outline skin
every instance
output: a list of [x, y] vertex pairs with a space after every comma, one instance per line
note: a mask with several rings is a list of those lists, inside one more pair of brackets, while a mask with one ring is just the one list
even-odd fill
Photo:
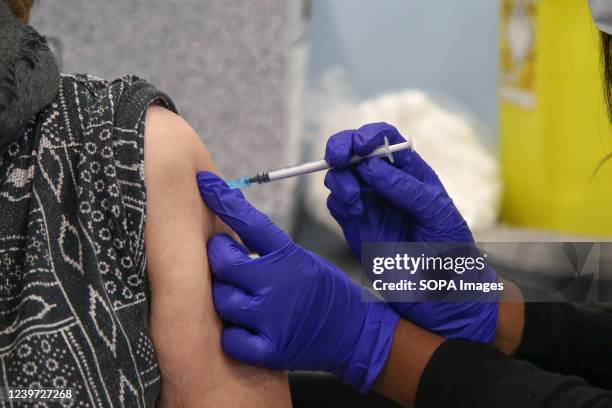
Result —
[[524, 326], [525, 306], [521, 290], [519, 289], [517, 285], [509, 281], [504, 281], [504, 289], [498, 307], [498, 318], [496, 330], [496, 335], [494, 339], [493, 345], [506, 354], [512, 356], [515, 354], [522, 340]]
[[[400, 320], [394, 334], [393, 344], [386, 364], [374, 385], [375, 389], [403, 406], [409, 407], [413, 405], [417, 394], [419, 383], [423, 373], [433, 354], [444, 340], [442, 337], [427, 331], [405, 320]], [[514, 355], [521, 341], [524, 324], [524, 305], [520, 289], [512, 282], [504, 281], [504, 291], [501, 296], [498, 311], [498, 322], [493, 345], [508, 355]]]
[[151, 288], [150, 328], [162, 375], [162, 394], [158, 407], [290, 407], [291, 403], [286, 374], [244, 365], [225, 356], [220, 345], [221, 323], [212, 306], [211, 282], [205, 243], [215, 233], [228, 232], [226, 227], [211, 214], [201, 200], [195, 180], [199, 170], [217, 171], [205, 147], [196, 133], [182, 118], [161, 107], [151, 106], [147, 112], [145, 138], [145, 168], [147, 195], [147, 221], [145, 231], [147, 270]]
[[427, 331], [405, 320], [400, 320], [395, 331], [391, 350], [385, 365], [374, 385], [374, 389], [403, 406], [412, 406], [415, 400], [420, 380], [424, 370], [433, 354], [443, 341], [442, 337]]

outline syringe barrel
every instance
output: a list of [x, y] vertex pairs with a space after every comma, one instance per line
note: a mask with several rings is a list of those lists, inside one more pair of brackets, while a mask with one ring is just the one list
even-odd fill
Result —
[[[332, 167], [324, 160], [319, 160], [310, 162], [286, 167], [268, 172], [269, 181], [278, 180], [328, 169]], [[354, 156], [350, 161], [351, 164], [355, 164], [366, 158], [373, 158], [377, 157], [388, 156], [392, 153], [412, 147], [412, 143], [409, 141], [392, 145], [382, 146], [376, 149], [365, 157], [358, 156]]]
[[[263, 182], [278, 180], [292, 177], [304, 174], [325, 170], [331, 168], [325, 160], [324, 159], [287, 167], [267, 172], [268, 180]], [[355, 156], [350, 160], [350, 164], [355, 164], [366, 158], [370, 158], [388, 156], [391, 158], [392, 153], [409, 148], [412, 148], [412, 143], [409, 141], [392, 145], [388, 145], [388, 141], [386, 139], [386, 144], [376, 149], [365, 157]], [[256, 181], [261, 183], [259, 180]]]
[[324, 160], [318, 160], [302, 164], [286, 167], [268, 172], [269, 180], [272, 181], [292, 177], [298, 175], [305, 174], [328, 169], [330, 168], [329, 164]]

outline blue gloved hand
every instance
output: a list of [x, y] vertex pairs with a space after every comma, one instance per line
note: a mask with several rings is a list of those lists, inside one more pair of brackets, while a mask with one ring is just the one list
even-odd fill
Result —
[[[364, 156], [383, 144], [386, 136], [391, 145], [406, 141], [394, 127], [385, 123], [376, 123], [366, 125], [356, 130], [346, 130], [333, 135], [327, 143], [325, 159], [334, 169], [328, 170], [324, 184], [332, 191], [328, 198], [328, 207], [332, 215], [341, 226], [349, 246], [357, 257], [361, 258], [361, 242], [388, 242], [473, 243], [473, 237], [465, 221], [454, 205], [434, 171], [414, 150], [405, 150], [394, 153], [394, 164], [379, 158], [364, 160], [356, 166], [346, 167], [350, 159], [355, 155]], [[404, 317], [425, 328], [448, 337], [484, 342], [493, 341], [497, 319], [497, 302], [416, 302], [391, 303], [392, 307]], [[481, 279], [487, 282], [497, 282], [497, 276], [492, 268], [488, 267]]]
[[[264, 215], [251, 206], [238, 190], [230, 190], [226, 183], [211, 173], [202, 171], [197, 177], [200, 193], [209, 208], [237, 233], [245, 245], [240, 244], [225, 234], [216, 235], [208, 241], [208, 256], [213, 275], [213, 301], [220, 316], [230, 324], [222, 332], [222, 346], [225, 353], [246, 363], [276, 369], [327, 371], [338, 376], [346, 383], [367, 391], [386, 362], [399, 316], [384, 303], [361, 302], [361, 289], [335, 266], [296, 244]], [[260, 257], [250, 258], [248, 248], [258, 253]]]

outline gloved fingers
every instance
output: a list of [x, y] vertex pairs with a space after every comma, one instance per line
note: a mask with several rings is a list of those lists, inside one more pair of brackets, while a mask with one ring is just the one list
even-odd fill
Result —
[[290, 239], [285, 232], [279, 228], [264, 214], [255, 209], [244, 197], [238, 189], [232, 189], [221, 179], [213, 173], [205, 171], [197, 174], [198, 187], [202, 198], [211, 210], [215, 213], [231, 228], [235, 231], [247, 247], [261, 255], [267, 254], [283, 247], [289, 243]]
[[245, 363], [257, 366], [266, 366], [272, 357], [273, 349], [271, 341], [264, 335], [252, 333], [242, 328], [233, 327], [224, 328], [221, 338], [221, 343], [223, 350], [229, 356]]
[[[419, 180], [428, 184], [441, 186], [441, 184], [436, 173], [422, 157], [414, 150], [406, 150], [402, 152], [401, 159], [395, 161], [395, 166], [409, 173]], [[393, 154], [395, 158], [397, 153]]]
[[327, 206], [331, 214], [336, 220], [341, 225], [349, 219], [351, 215], [349, 214], [348, 210], [343, 203], [340, 202], [333, 194], [329, 194], [327, 200]]
[[439, 196], [444, 191], [440, 188], [428, 185], [420, 181], [412, 175], [393, 166], [380, 159], [379, 158], [365, 160], [358, 165], [358, 171], [364, 181], [378, 194], [395, 205], [409, 212], [413, 217], [417, 223], [422, 224], [429, 222], [440, 208], [436, 208], [435, 204]]
[[349, 169], [332, 169], [327, 172], [324, 183], [338, 202], [342, 204], [348, 213], [355, 216], [358, 216], [362, 214], [364, 210], [364, 206], [361, 197], [361, 188], [358, 180]]
[[[405, 142], [405, 138], [391, 125], [384, 123], [374, 123], [363, 126], [355, 132], [355, 138], [353, 144], [353, 150], [354, 154], [364, 156], [370, 153], [378, 147], [384, 144], [384, 138], [387, 137], [390, 144], [395, 144]], [[412, 149], [408, 149], [393, 153], [394, 165], [408, 172], [421, 181], [428, 183], [439, 183], [438, 177], [433, 170], [421, 157], [417, 152]]]
[[[339, 132], [330, 137], [326, 146], [325, 160], [333, 167], [341, 167], [347, 165], [354, 155], [359, 155], [364, 156], [368, 154], [385, 143], [386, 136], [390, 144], [402, 143], [406, 141], [397, 130], [395, 127], [383, 122], [364, 125], [357, 130], [347, 130]], [[404, 163], [404, 157], [407, 153], [406, 149], [405, 151], [393, 153], [394, 158], [400, 165]]]
[[249, 271], [252, 273], [244, 273], [250, 270], [249, 265], [253, 262], [245, 248], [239, 243], [226, 234], [217, 234], [210, 238], [207, 244], [207, 250], [209, 263], [214, 276], [218, 279], [240, 288], [249, 293], [255, 293], [260, 289], [258, 284], [259, 280], [255, 278], [254, 273], [258, 271]]
[[353, 151], [353, 146], [354, 130], [343, 130], [331, 136], [327, 141], [325, 155], [325, 159], [330, 166], [335, 167], [341, 167], [346, 165], [354, 154]]
[[[354, 155], [366, 156], [385, 143], [386, 137], [391, 145], [407, 141], [395, 127], [384, 122], [367, 124], [356, 130], [347, 130], [336, 133], [327, 141], [325, 159], [331, 166], [336, 168], [346, 166]], [[408, 149], [393, 153], [394, 165], [410, 173], [419, 180], [429, 184], [441, 185], [435, 171], [412, 149]]]
[[215, 308], [221, 317], [225, 320], [239, 326], [253, 330], [258, 329], [254, 324], [255, 320], [252, 312], [256, 307], [258, 303], [254, 297], [246, 293], [238, 287], [227, 284], [216, 279], [213, 279], [212, 287], [213, 301]]
[[361, 242], [359, 226], [359, 219], [355, 219], [355, 217], [348, 213], [348, 211], [343, 204], [340, 203], [334, 196], [330, 194], [327, 200], [327, 205], [331, 215], [341, 227], [347, 243], [355, 255], [360, 259], [361, 249]]
[[[406, 140], [398, 131], [395, 127], [384, 122], [375, 123], [367, 124], [361, 127], [354, 132], [353, 147], [353, 154], [363, 156], [368, 154], [385, 143], [385, 137], [387, 138], [390, 144], [395, 144], [405, 142]], [[393, 154], [395, 160], [401, 160], [407, 151], [405, 150]]]

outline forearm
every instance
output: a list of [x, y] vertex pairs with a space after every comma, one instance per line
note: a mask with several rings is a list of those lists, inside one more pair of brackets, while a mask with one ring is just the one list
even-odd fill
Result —
[[396, 327], [392, 347], [385, 366], [374, 385], [376, 390], [404, 406], [411, 406], [415, 399], [422, 374], [432, 355], [444, 339], [439, 336], [422, 329], [406, 320], [400, 320]]
[[511, 355], [515, 354], [522, 340], [524, 327], [525, 306], [521, 291], [515, 283], [504, 280], [504, 290], [501, 296], [498, 306], [498, 318], [495, 337], [493, 343], [493, 345], [506, 354]]
[[530, 361], [546, 370], [568, 375], [576, 375], [582, 377], [592, 385], [612, 390], [612, 317], [605, 312], [567, 303], [526, 303], [525, 308], [525, 316], [524, 331], [521, 343], [517, 350], [516, 356]]
[[498, 323], [494, 345], [508, 355], [515, 355], [519, 358], [527, 360], [546, 370], [568, 375], [578, 375], [593, 385], [608, 389], [612, 388], [612, 317], [603, 312], [567, 303], [523, 303], [520, 289], [513, 283], [505, 282], [506, 290], [499, 305]]
[[[405, 320], [400, 320], [395, 332], [392, 348], [386, 364], [374, 386], [378, 391], [405, 406], [411, 405], [415, 400], [421, 377], [433, 354], [443, 341], [442, 337], [425, 330]], [[514, 354], [519, 347], [522, 337], [524, 321], [524, 306], [520, 289], [513, 282], [504, 281], [505, 289], [498, 310], [498, 322], [494, 345], [508, 355]]]
[[[402, 319], [396, 328], [393, 345], [386, 364], [374, 386], [378, 391], [405, 406], [411, 406], [416, 400], [418, 407], [437, 406], [489, 406], [494, 403], [503, 406], [594, 406], [612, 406], [612, 397], [610, 393], [594, 387], [578, 377], [568, 377], [543, 371], [527, 362], [511, 359], [489, 346], [457, 341], [447, 341]], [[519, 287], [510, 282], [505, 282], [506, 289], [499, 306], [497, 331], [493, 346], [509, 355], [517, 354], [542, 366], [555, 366], [558, 372], [581, 375], [595, 385], [610, 387], [612, 364], [610, 347], [612, 326], [609, 316], [578, 308], [569, 304], [524, 304]], [[571, 325], [582, 326], [581, 331], [571, 331]], [[504, 401], [499, 400], [502, 395], [506, 396]]]
[[448, 340], [439, 347], [432, 356], [422, 375], [416, 399], [416, 408], [439, 407], [468, 407], [472, 408], [489, 407], [516, 407], [535, 408], [550, 407], [559, 408], [582, 407], [612, 407], [612, 393], [591, 386], [582, 379], [574, 376], [565, 376], [541, 370], [529, 362], [512, 359], [491, 346], [454, 340]]

